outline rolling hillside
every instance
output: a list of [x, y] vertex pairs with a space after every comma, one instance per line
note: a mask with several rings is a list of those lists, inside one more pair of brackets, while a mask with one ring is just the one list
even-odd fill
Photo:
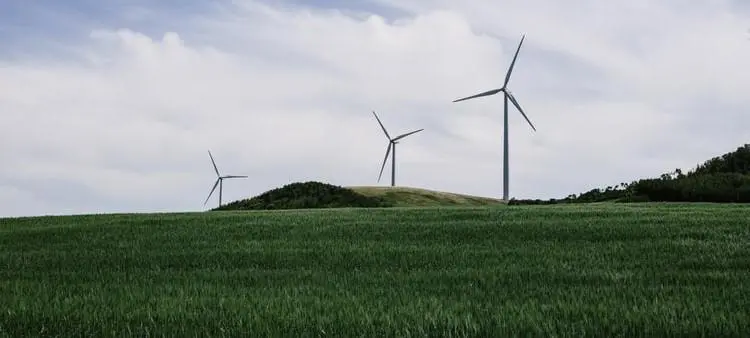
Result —
[[[507, 203], [514, 205], [522, 204], [594, 203], [601, 202], [703, 202], [728, 203], [750, 203], [750, 144], [745, 144], [734, 151], [712, 158], [685, 174], [681, 169], [666, 173], [657, 178], [640, 179], [629, 183], [620, 183], [601, 189], [597, 188], [580, 194], [573, 194], [561, 199], [537, 200], [513, 199]], [[258, 210], [281, 209], [415, 207], [458, 206], [478, 206], [501, 205], [504, 201], [492, 198], [473, 196], [408, 187], [372, 186], [358, 186], [342, 187], [314, 181], [300, 183], [293, 183], [264, 193], [253, 198], [232, 202], [217, 210]]]
[[382, 198], [385, 202], [398, 207], [414, 207], [437, 206], [479, 206], [500, 205], [505, 203], [502, 200], [490, 198], [435, 191], [425, 189], [405, 187], [359, 186], [352, 186], [348, 188], [360, 194], [371, 197], [377, 197]]
[[504, 204], [501, 200], [414, 188], [400, 187], [376, 187], [372, 186], [344, 187], [313, 181], [292, 183], [279, 188], [273, 189], [251, 198], [232, 202], [213, 210], [278, 210], [332, 208], [362, 208], [452, 206], [483, 206]]
[[278, 188], [267, 191], [257, 196], [247, 199], [235, 201], [212, 210], [278, 210], [301, 209], [338, 208], [363, 208], [386, 207], [391, 206], [379, 198], [366, 196], [349, 189], [334, 185], [313, 181], [291, 183]]

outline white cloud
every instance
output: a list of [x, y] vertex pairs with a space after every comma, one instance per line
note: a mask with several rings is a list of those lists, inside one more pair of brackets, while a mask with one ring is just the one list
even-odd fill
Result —
[[[391, 134], [422, 128], [426, 131], [405, 139], [398, 147], [397, 184], [499, 197], [502, 190], [502, 100], [500, 96], [456, 103], [451, 100], [500, 86], [521, 33], [528, 34], [510, 85], [539, 132], [534, 133], [514, 108], [511, 112], [511, 195], [519, 197], [556, 197], [656, 174], [678, 167], [691, 167], [708, 157], [732, 150], [747, 140], [749, 119], [740, 113], [750, 102], [743, 90], [750, 87], [746, 73], [750, 46], [746, 36], [748, 15], [733, 9], [729, 1], [708, 1], [687, 5], [669, 2], [581, 0], [565, 4], [550, 0], [520, 1], [468, 1], [460, 7], [453, 1], [400, 0], [390, 4], [413, 13], [412, 17], [393, 20], [375, 15], [240, 1], [205, 15], [175, 18], [148, 8], [123, 12], [138, 19], [132, 27], [89, 26], [91, 34], [69, 42], [78, 59], [50, 61], [50, 55], [20, 61], [0, 58], [0, 162], [0, 216], [73, 212], [198, 210], [215, 178], [205, 149], [211, 149], [223, 174], [251, 174], [251, 179], [225, 182], [224, 201], [247, 197], [293, 181], [320, 180], [342, 185], [374, 185], [387, 143], [370, 111], [376, 110]], [[59, 194], [61, 186], [83, 193]], [[9, 199], [27, 202], [34, 195], [37, 203], [8, 203]], [[387, 171], [381, 183], [390, 181]]]

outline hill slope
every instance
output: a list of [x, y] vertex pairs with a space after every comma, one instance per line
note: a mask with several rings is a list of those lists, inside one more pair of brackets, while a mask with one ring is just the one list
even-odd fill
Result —
[[292, 183], [266, 192], [253, 198], [232, 202], [213, 210], [271, 210], [325, 208], [341, 208], [352, 207], [357, 208], [386, 207], [391, 206], [380, 198], [363, 195], [346, 188], [320, 182], [311, 181]]
[[496, 205], [505, 204], [502, 200], [490, 198], [473, 196], [435, 191], [417, 188], [403, 187], [362, 186], [350, 186], [349, 189], [366, 196], [382, 198], [388, 204], [399, 207], [441, 206], [475, 206]]
[[747, 225], [750, 209], [734, 205], [605, 205], [497, 208], [483, 207], [432, 209], [361, 209], [348, 212], [308, 210], [284, 212], [109, 215], [0, 219], [0, 337], [220, 336], [293, 337], [451, 337], [552, 337], [685, 337], [747, 337], [750, 324]]
[[384, 187], [366, 186], [344, 187], [313, 181], [289, 184], [269, 191], [249, 199], [240, 200], [229, 203], [213, 210], [268, 210], [330, 208], [357, 208], [402, 207], [448, 206], [482, 206], [503, 204], [502, 200], [427, 190], [423, 189], [403, 187]]

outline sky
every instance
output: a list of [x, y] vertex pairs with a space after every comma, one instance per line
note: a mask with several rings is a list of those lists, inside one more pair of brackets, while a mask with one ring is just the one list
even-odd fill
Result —
[[458, 98], [501, 87], [521, 35], [527, 35], [508, 85], [538, 131], [534, 132], [514, 107], [509, 112], [510, 195], [516, 198], [556, 198], [660, 174], [679, 168], [684, 170], [750, 142], [750, 5], [740, 0], [570, 0], [350, 0], [200, 0], [148, 1], [144, 0], [0, 1], [0, 188], [0, 217], [96, 213], [201, 211], [218, 205], [217, 195], [203, 205], [216, 177], [208, 155], [210, 149], [222, 174], [251, 176], [224, 182], [223, 202], [251, 197], [289, 183], [314, 180], [342, 186], [389, 185], [389, 163], [380, 182], [376, 182], [388, 141], [371, 113], [376, 111], [391, 135], [425, 128], [398, 143], [396, 185], [498, 198], [502, 197], [503, 101], [500, 95], [453, 103]]

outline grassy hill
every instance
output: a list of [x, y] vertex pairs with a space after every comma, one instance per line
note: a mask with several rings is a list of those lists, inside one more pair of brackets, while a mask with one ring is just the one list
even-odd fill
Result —
[[371, 197], [377, 197], [381, 198], [387, 203], [394, 206], [404, 207], [443, 206], [475, 206], [494, 205], [505, 204], [502, 200], [490, 198], [465, 195], [435, 191], [417, 188], [404, 187], [360, 186], [352, 186], [348, 188], [360, 194]]
[[313, 181], [290, 183], [279, 188], [273, 189], [251, 198], [232, 202], [213, 210], [277, 210], [331, 208], [360, 208], [387, 207], [391, 205], [379, 198], [360, 194], [350, 189], [334, 185]]
[[749, 209], [738, 205], [678, 204], [602, 204], [549, 206], [313, 210], [126, 215], [104, 215], [0, 219], [0, 336], [14, 337], [31, 336], [225, 336], [446, 337], [492, 336], [623, 337], [645, 336], [662, 337], [693, 336], [747, 337], [750, 333], [750, 247], [746, 246]]
[[213, 210], [266, 210], [332, 208], [367, 208], [390, 207], [457, 206], [478, 206], [503, 204], [501, 200], [420, 189], [401, 187], [344, 187], [313, 181], [292, 183], [263, 193], [251, 198], [232, 202]]

